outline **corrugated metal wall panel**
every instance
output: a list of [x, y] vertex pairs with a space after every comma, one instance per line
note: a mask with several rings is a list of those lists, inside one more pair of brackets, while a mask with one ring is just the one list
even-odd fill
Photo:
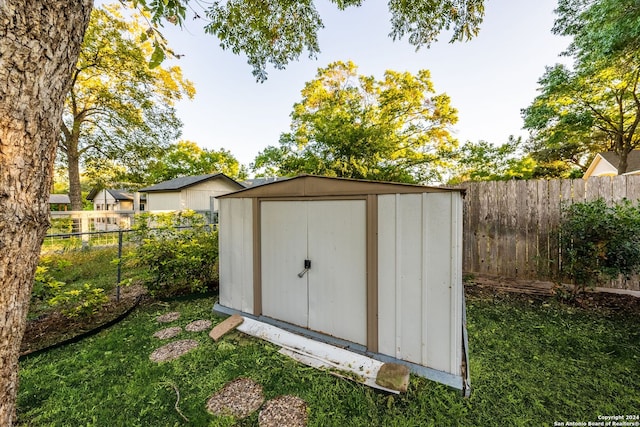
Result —
[[396, 263], [395, 259], [396, 247], [396, 195], [378, 196], [378, 352], [392, 356], [397, 357], [400, 349], [396, 345], [395, 316], [396, 310]]
[[308, 254], [313, 266], [309, 273], [309, 328], [361, 344], [366, 345], [367, 320], [366, 265], [366, 205], [364, 200], [344, 200], [342, 201], [320, 201], [308, 202]]
[[251, 199], [227, 199], [221, 202], [220, 213], [219, 240], [220, 250], [220, 290], [219, 298], [222, 305], [249, 313], [253, 313], [253, 227], [252, 220], [253, 216]]
[[425, 282], [426, 296], [426, 305], [424, 309], [427, 314], [426, 334], [427, 338], [425, 359], [422, 363], [432, 368], [452, 373], [457, 373], [451, 371], [451, 360], [455, 358], [455, 353], [452, 354], [451, 339], [450, 335], [453, 321], [451, 310], [453, 289], [451, 265], [452, 250], [451, 221], [452, 216], [451, 193], [443, 193], [431, 197], [427, 196], [425, 206], [425, 218], [423, 225], [427, 241], [425, 245], [426, 249], [423, 259], [423, 264], [426, 271], [427, 284]]
[[458, 224], [461, 206], [461, 196], [455, 193], [427, 193], [423, 194], [381, 195], [378, 199], [378, 240], [379, 352], [435, 369], [459, 375], [461, 359], [461, 303], [462, 289], [460, 273], [461, 265], [461, 231]]
[[400, 322], [396, 327], [397, 339], [400, 343], [400, 358], [406, 360], [417, 363], [422, 363], [422, 328], [426, 327], [421, 322], [423, 284], [422, 280], [422, 194], [399, 195], [396, 219], [396, 267], [399, 273], [395, 276], [400, 280], [396, 284], [396, 289], [400, 288], [401, 300], [400, 314], [396, 313], [396, 317]]
[[308, 327], [308, 276], [298, 277], [298, 273], [304, 268], [304, 261], [307, 256], [307, 213], [308, 205], [301, 201], [262, 201], [261, 206], [261, 237], [262, 309], [264, 315], [304, 327]]

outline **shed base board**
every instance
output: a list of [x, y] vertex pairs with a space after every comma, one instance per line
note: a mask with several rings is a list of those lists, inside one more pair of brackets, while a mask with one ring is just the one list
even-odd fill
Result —
[[426, 367], [415, 363], [406, 361], [390, 356], [384, 354], [367, 351], [364, 346], [351, 342], [293, 325], [264, 316], [257, 316], [224, 306], [216, 303], [213, 309], [215, 313], [223, 315], [229, 315], [238, 314], [244, 317], [266, 323], [280, 328], [293, 333], [297, 334], [360, 354], [385, 363], [397, 363], [405, 365], [409, 368], [411, 372], [417, 375], [463, 391], [466, 396], [468, 392], [465, 386], [465, 379], [460, 376]]
[[365, 384], [370, 387], [397, 394], [399, 390], [394, 390], [378, 385], [376, 379], [379, 371], [384, 364], [369, 357], [287, 331], [267, 323], [244, 317], [244, 321], [236, 330], [282, 347], [279, 352], [302, 363], [315, 368], [327, 370], [331, 374]]

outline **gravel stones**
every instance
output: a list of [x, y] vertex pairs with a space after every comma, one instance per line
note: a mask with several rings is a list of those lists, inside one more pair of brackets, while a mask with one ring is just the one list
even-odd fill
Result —
[[258, 421], [260, 427], [306, 427], [308, 415], [306, 402], [302, 399], [296, 396], [288, 395], [283, 395], [268, 401], [260, 412]]
[[177, 358], [181, 356], [191, 350], [195, 348], [199, 345], [198, 341], [189, 339], [185, 340], [180, 340], [172, 342], [161, 347], [157, 349], [150, 355], [150, 359], [154, 362], [162, 362], [172, 360]]
[[180, 318], [180, 313], [178, 312], [170, 312], [163, 315], [158, 316], [155, 320], [159, 323], [168, 323], [176, 320]]
[[[209, 398], [205, 405], [208, 412], [217, 416], [232, 416], [237, 419], [243, 419], [261, 408], [258, 417], [259, 427], [306, 427], [308, 418], [308, 407], [306, 402], [297, 396], [287, 395], [277, 397], [263, 404], [265, 399], [262, 386], [251, 379], [241, 377], [230, 382]], [[176, 359], [198, 346], [199, 342], [192, 339], [185, 339], [169, 343], [155, 350], [150, 356], [150, 360], [157, 363]], [[163, 328], [152, 335], [157, 339], [171, 339], [184, 332], [180, 326]], [[200, 332], [210, 329], [212, 325], [211, 320], [197, 320], [185, 325], [184, 330], [188, 332]], [[166, 323], [180, 319], [180, 312], [170, 312], [157, 317], [157, 323]]]
[[225, 385], [221, 390], [216, 393], [207, 401], [206, 406], [207, 411], [215, 415], [230, 415], [240, 419], [246, 417], [258, 409], [262, 405], [264, 398], [262, 386], [249, 378], [239, 378]]
[[180, 327], [169, 327], [171, 328], [166, 328], [156, 332], [152, 335], [156, 338], [163, 339], [169, 339], [174, 337], [178, 335], [182, 332], [182, 328]]
[[197, 320], [190, 323], [185, 326], [185, 330], [189, 332], [200, 332], [209, 329], [213, 323], [209, 320]]

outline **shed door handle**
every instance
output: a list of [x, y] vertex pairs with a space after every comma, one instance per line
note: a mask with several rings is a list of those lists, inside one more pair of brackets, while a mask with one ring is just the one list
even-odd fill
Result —
[[301, 278], [304, 276], [311, 267], [311, 261], [309, 260], [304, 260], [304, 268], [299, 274], [298, 272], [298, 277]]

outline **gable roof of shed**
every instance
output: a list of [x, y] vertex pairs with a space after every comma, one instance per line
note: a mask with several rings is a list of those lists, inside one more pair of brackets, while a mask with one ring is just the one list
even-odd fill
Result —
[[141, 192], [170, 192], [179, 191], [185, 188], [202, 183], [203, 182], [215, 179], [223, 179], [235, 185], [240, 189], [244, 188], [244, 186], [231, 178], [222, 173], [215, 174], [208, 174], [202, 175], [181, 177], [159, 183], [139, 190]]
[[360, 180], [354, 179], [308, 175], [301, 175], [295, 177], [241, 190], [223, 195], [218, 198], [261, 198], [278, 197], [347, 196], [377, 194], [416, 193], [447, 192], [454, 191], [464, 193], [464, 189], [455, 189], [443, 187], [434, 187], [410, 184], [390, 182]]

